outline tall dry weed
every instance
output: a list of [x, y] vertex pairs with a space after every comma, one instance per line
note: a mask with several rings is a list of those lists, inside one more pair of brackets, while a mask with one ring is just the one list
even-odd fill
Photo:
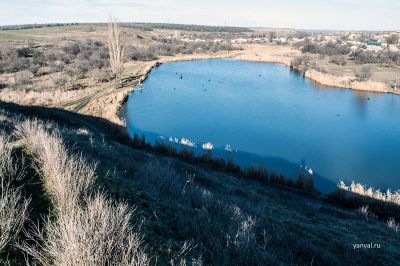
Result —
[[15, 187], [15, 181], [18, 181], [22, 176], [20, 169], [12, 157], [12, 150], [9, 142], [7, 138], [1, 135], [0, 136], [0, 254], [4, 249], [4, 248], [16, 238], [21, 230], [27, 218], [28, 211], [29, 199], [25, 199], [22, 194], [20, 187]]
[[96, 169], [95, 165], [87, 163], [81, 155], [75, 155], [68, 152], [60, 135], [57, 131], [50, 133], [44, 124], [35, 120], [31, 121], [27, 120], [16, 126], [16, 134], [32, 153], [37, 169], [42, 176], [44, 185], [54, 203], [56, 211], [56, 219], [47, 219], [43, 229], [35, 228], [28, 233], [31, 243], [25, 243], [22, 248], [42, 265], [128, 265], [149, 265], [149, 259], [142, 246], [142, 237], [138, 226], [135, 231], [130, 223], [133, 213], [126, 204], [114, 202], [103, 194], [95, 189]]

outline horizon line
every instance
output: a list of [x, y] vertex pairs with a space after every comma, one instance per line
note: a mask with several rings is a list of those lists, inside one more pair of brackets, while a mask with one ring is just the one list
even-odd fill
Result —
[[[336, 32], [387, 32], [400, 31], [400, 29], [396, 29], [392, 28], [392, 29], [376, 30], [370, 29], [372, 30], [350, 29], [332, 29], [324, 28], [326, 29], [320, 28], [321, 29], [316, 28], [312, 29], [313, 28], [306, 28], [284, 27], [258, 26], [245, 26], [223, 25], [202, 24], [190, 23], [182, 23], [160, 22], [151, 22], [129, 21], [121, 21], [118, 23], [126, 23], [149, 24], [181, 25], [194, 26], [218, 27], [235, 28], [260, 29], [284, 30], [305, 31], [314, 31], [321, 32], [325, 31]], [[17, 26], [34, 25], [42, 25], [65, 24], [82, 24], [80, 25], [89, 24], [106, 24], [109, 22], [101, 22], [50, 22], [32, 23], [10, 24], [0, 24], [0, 28], [5, 27]]]

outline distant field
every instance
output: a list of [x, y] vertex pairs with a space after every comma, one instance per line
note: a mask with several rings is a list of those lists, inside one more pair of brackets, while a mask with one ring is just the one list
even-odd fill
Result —
[[[160, 23], [150, 23], [128, 22], [122, 22], [121, 25], [122, 27], [133, 28], [150, 31], [154, 29], [166, 29], [188, 31], [211, 32], [229, 32], [233, 33], [238, 32], [252, 32], [253, 30], [249, 28], [243, 27], [221, 26], [196, 25], [194, 24], [189, 25], [187, 24]], [[14, 30], [35, 29], [62, 28], [70, 26], [91, 27], [101, 26], [105, 26], [107, 23], [86, 23], [82, 24], [76, 23], [68, 23], [64, 24], [34, 24], [18, 25], [0, 26], [0, 30]]]

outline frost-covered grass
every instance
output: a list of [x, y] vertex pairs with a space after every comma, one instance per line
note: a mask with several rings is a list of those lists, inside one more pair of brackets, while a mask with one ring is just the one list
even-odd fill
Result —
[[400, 190], [395, 191], [391, 191], [389, 188], [386, 192], [381, 192], [380, 189], [376, 189], [371, 187], [367, 187], [367, 186], [360, 183], [355, 183], [354, 181], [348, 186], [342, 181], [339, 182], [338, 188], [342, 190], [351, 192], [360, 195], [386, 202], [393, 203], [400, 205]]

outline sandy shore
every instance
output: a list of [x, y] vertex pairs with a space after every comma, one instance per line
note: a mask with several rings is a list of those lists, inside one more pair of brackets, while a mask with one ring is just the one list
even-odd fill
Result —
[[[358, 90], [383, 93], [387, 93], [400, 94], [400, 90], [395, 91], [389, 87], [389, 85], [383, 82], [369, 81], [357, 81], [354, 76], [345, 75], [339, 76], [323, 73], [312, 69], [307, 71], [304, 76], [317, 83], [325, 86]], [[292, 59], [301, 55], [300, 51], [290, 46], [260, 45], [255, 44], [246, 46], [244, 51], [233, 58], [243, 60], [263, 62], [267, 62], [280, 63], [290, 67]]]

